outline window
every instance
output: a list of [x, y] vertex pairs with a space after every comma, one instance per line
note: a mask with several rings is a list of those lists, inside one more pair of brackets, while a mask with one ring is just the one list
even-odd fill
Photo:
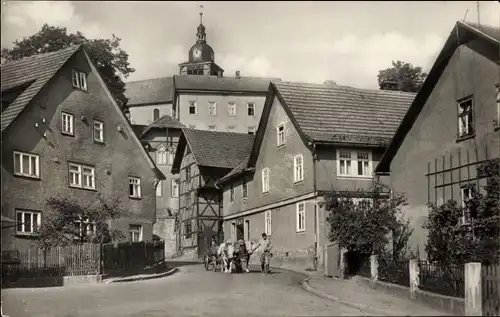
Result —
[[271, 214], [271, 210], [267, 210], [266, 212], [265, 210], [265, 231], [266, 235], [271, 235], [272, 223]]
[[156, 188], [156, 197], [162, 197], [162, 181], [160, 180], [157, 185]]
[[372, 155], [370, 151], [360, 151], [341, 149], [337, 151], [337, 172], [338, 176], [357, 177], [372, 177]]
[[209, 102], [209, 115], [214, 116], [216, 116], [216, 103], [214, 102]]
[[249, 241], [250, 239], [250, 222], [249, 220], [245, 220], [246, 237], [246, 240]]
[[193, 115], [197, 113], [197, 106], [196, 101], [189, 101], [189, 114], [192, 114]]
[[137, 242], [142, 241], [142, 225], [130, 224], [129, 227], [129, 231], [130, 241], [133, 242]]
[[285, 129], [284, 123], [282, 123], [277, 126], [277, 145], [278, 147], [285, 144], [286, 140]]
[[159, 109], [155, 108], [153, 111], [153, 121], [154, 121], [158, 120], [160, 116], [160, 112]]
[[133, 198], [140, 198], [141, 196], [140, 178], [134, 177], [130, 177], [129, 175], [129, 196]]
[[191, 220], [187, 220], [185, 223], [185, 238], [190, 238], [192, 233], [192, 225]]
[[35, 178], [40, 178], [39, 170], [40, 171], [39, 159], [39, 155], [25, 153], [14, 151], [14, 175], [25, 176]]
[[86, 74], [82, 72], [75, 70], [73, 70], [72, 73], [72, 81], [73, 87], [78, 88], [82, 90], [87, 91], [87, 81]]
[[232, 184], [230, 184], [230, 202], [233, 202], [234, 200], [234, 185]]
[[228, 116], [236, 116], [236, 104], [233, 102], [229, 102], [228, 105]]
[[475, 187], [473, 184], [468, 184], [466, 185], [461, 187], [461, 204], [463, 209], [462, 210], [462, 218], [461, 220], [462, 224], [468, 224], [470, 221], [470, 212], [469, 212], [467, 204], [469, 200], [473, 199], [474, 195]]
[[94, 126], [93, 133], [94, 141], [102, 143], [104, 142], [104, 124], [103, 122], [98, 120], [94, 120]]
[[250, 135], [254, 135], [255, 133], [255, 126], [251, 126], [249, 127], [248, 128], [248, 134]]
[[248, 116], [255, 116], [255, 104], [253, 102], [249, 102], [247, 105], [247, 110]]
[[168, 165], [172, 165], [174, 160], [174, 153], [173, 153], [169, 151], [168, 153], [167, 151], [167, 163]]
[[242, 197], [247, 197], [248, 193], [247, 183], [246, 180], [243, 180], [242, 183]]
[[157, 148], [156, 155], [156, 164], [159, 165], [163, 165], [167, 164], [167, 152], [164, 146], [162, 145], [161, 145]]
[[190, 130], [191, 129], [195, 129], [196, 127], [196, 125], [189, 125]]
[[227, 129], [227, 133], [228, 132], [234, 133], [235, 131], [235, 126], [233, 125], [229, 125]]
[[297, 214], [297, 218], [296, 231], [299, 232], [304, 232], [305, 230], [305, 202], [300, 202], [296, 204], [297, 211], [296, 209]]
[[171, 184], [171, 197], [174, 198], [178, 198], [179, 196], [179, 187], [178, 180], [176, 179], [172, 179]]
[[84, 188], [89, 189], [95, 189], [95, 171], [94, 167], [86, 166], [78, 164], [73, 163], [69, 163], [69, 185], [72, 187]]
[[189, 182], [191, 177], [191, 171], [190, 166], [186, 166], [185, 171], [185, 177], [187, 182]]
[[16, 210], [16, 234], [27, 234], [36, 233], [41, 224], [41, 212], [37, 211], [20, 210]]
[[473, 99], [474, 98], [470, 97], [458, 103], [458, 115], [459, 137], [471, 135], [474, 133], [473, 107]]
[[[86, 236], [91, 235], [95, 233], [96, 231], [96, 227], [95, 223], [91, 223], [88, 219], [83, 220], [81, 219], [74, 221], [77, 230], [78, 232], [78, 236], [75, 238], [78, 238], [85, 234]], [[83, 231], [84, 227], [86, 229], [85, 232]]]
[[216, 131], [216, 125], [209, 125], [208, 128], [209, 131]]
[[303, 181], [303, 155], [301, 154], [299, 154], [294, 157], [294, 182], [298, 182]]
[[269, 186], [270, 180], [270, 169], [268, 168], [264, 168], [262, 171], [262, 192], [265, 193], [269, 192], [269, 190], [270, 184]]
[[61, 130], [63, 134], [74, 135], [74, 116], [71, 114], [64, 112], [62, 112], [61, 115], [62, 120], [61, 125]]

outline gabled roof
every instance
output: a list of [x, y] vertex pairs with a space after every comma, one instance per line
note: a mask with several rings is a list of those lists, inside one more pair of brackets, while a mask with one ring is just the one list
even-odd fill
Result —
[[271, 80], [276, 81], [280, 80], [277, 78], [249, 77], [222, 77], [212, 76], [190, 75], [174, 75], [174, 84], [176, 92], [203, 91], [210, 92], [208, 91], [224, 92], [247, 93], [260, 93], [265, 94]]
[[198, 166], [233, 169], [249, 155], [255, 136], [241, 133], [220, 132], [183, 128], [172, 167], [172, 173], [179, 173], [181, 164], [186, 146], [188, 146], [193, 154]]
[[500, 43], [500, 29], [495, 27], [482, 25], [479, 27], [476, 25], [459, 22], [456, 23], [428, 75], [416, 97], [403, 119], [389, 145], [375, 170], [376, 173], [388, 173], [390, 170], [390, 165], [393, 159], [426, 103], [429, 97], [457, 48], [461, 45], [466, 44], [473, 40], [478, 40], [484, 45], [488, 45], [493, 48], [487, 51], [495, 52], [496, 56], [489, 57], [498, 64], [498, 55]]
[[222, 184], [228, 181], [234, 177], [242, 175], [244, 172], [248, 171], [247, 166], [249, 159], [250, 155], [249, 155], [243, 159], [238, 165], [227, 174], [223, 177], [216, 183], [217, 185]]
[[129, 99], [127, 104], [129, 107], [145, 105], [149, 105], [171, 103], [173, 99], [174, 88], [173, 83], [173, 77], [162, 77], [164, 78], [159, 78], [136, 81], [126, 83], [125, 88], [125, 96]]
[[39, 54], [13, 61], [9, 61], [1, 66], [1, 91], [3, 92], [10, 89], [21, 86], [31, 81], [33, 81], [1, 114], [1, 132], [5, 131], [23, 110], [38, 93], [74, 54], [81, 48], [80, 44], [63, 49], [54, 52]]
[[172, 116], [165, 115], [156, 120], [144, 129], [141, 134], [141, 137], [145, 135], [152, 129], [159, 128], [159, 129], [172, 128], [180, 129], [185, 128], [185, 126], [177, 120], [171, 117]]

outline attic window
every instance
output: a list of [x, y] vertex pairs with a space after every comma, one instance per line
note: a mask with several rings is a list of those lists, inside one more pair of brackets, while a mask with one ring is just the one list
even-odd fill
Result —
[[473, 106], [473, 100], [472, 96], [462, 100], [458, 102], [458, 121], [459, 137], [469, 136], [474, 134], [474, 129]]
[[284, 145], [286, 142], [285, 127], [284, 123], [280, 123], [282, 124], [277, 125], [277, 145], [278, 147]]
[[72, 73], [72, 81], [73, 87], [83, 90], [83, 91], [87, 91], [87, 80], [86, 76], [88, 76], [84, 73], [76, 70], [73, 70]]
[[195, 101], [189, 101], [189, 114], [195, 115], [197, 112], [197, 106]]

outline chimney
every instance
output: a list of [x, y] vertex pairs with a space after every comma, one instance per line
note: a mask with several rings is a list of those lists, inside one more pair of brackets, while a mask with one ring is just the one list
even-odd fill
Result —
[[241, 78], [240, 73], [240, 71], [238, 70], [235, 72], [235, 76], [237, 79]]

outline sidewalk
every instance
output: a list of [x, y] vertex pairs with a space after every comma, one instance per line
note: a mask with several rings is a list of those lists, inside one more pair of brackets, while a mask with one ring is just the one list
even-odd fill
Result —
[[106, 284], [122, 282], [128, 282], [135, 281], [152, 279], [165, 277], [171, 275], [175, 273], [180, 270], [176, 267], [173, 268], [169, 267], [162, 272], [160, 270], [160, 272], [140, 274], [130, 276], [122, 277], [114, 277], [103, 280], [103, 284]]
[[374, 289], [363, 283], [355, 278], [343, 280], [326, 277], [320, 277], [319, 274], [315, 274], [304, 281], [302, 284], [305, 289], [317, 295], [337, 301], [352, 307], [356, 307], [374, 315], [407, 316], [451, 316], [448, 313], [438, 310], [432, 308], [404, 297], [383, 289]]

